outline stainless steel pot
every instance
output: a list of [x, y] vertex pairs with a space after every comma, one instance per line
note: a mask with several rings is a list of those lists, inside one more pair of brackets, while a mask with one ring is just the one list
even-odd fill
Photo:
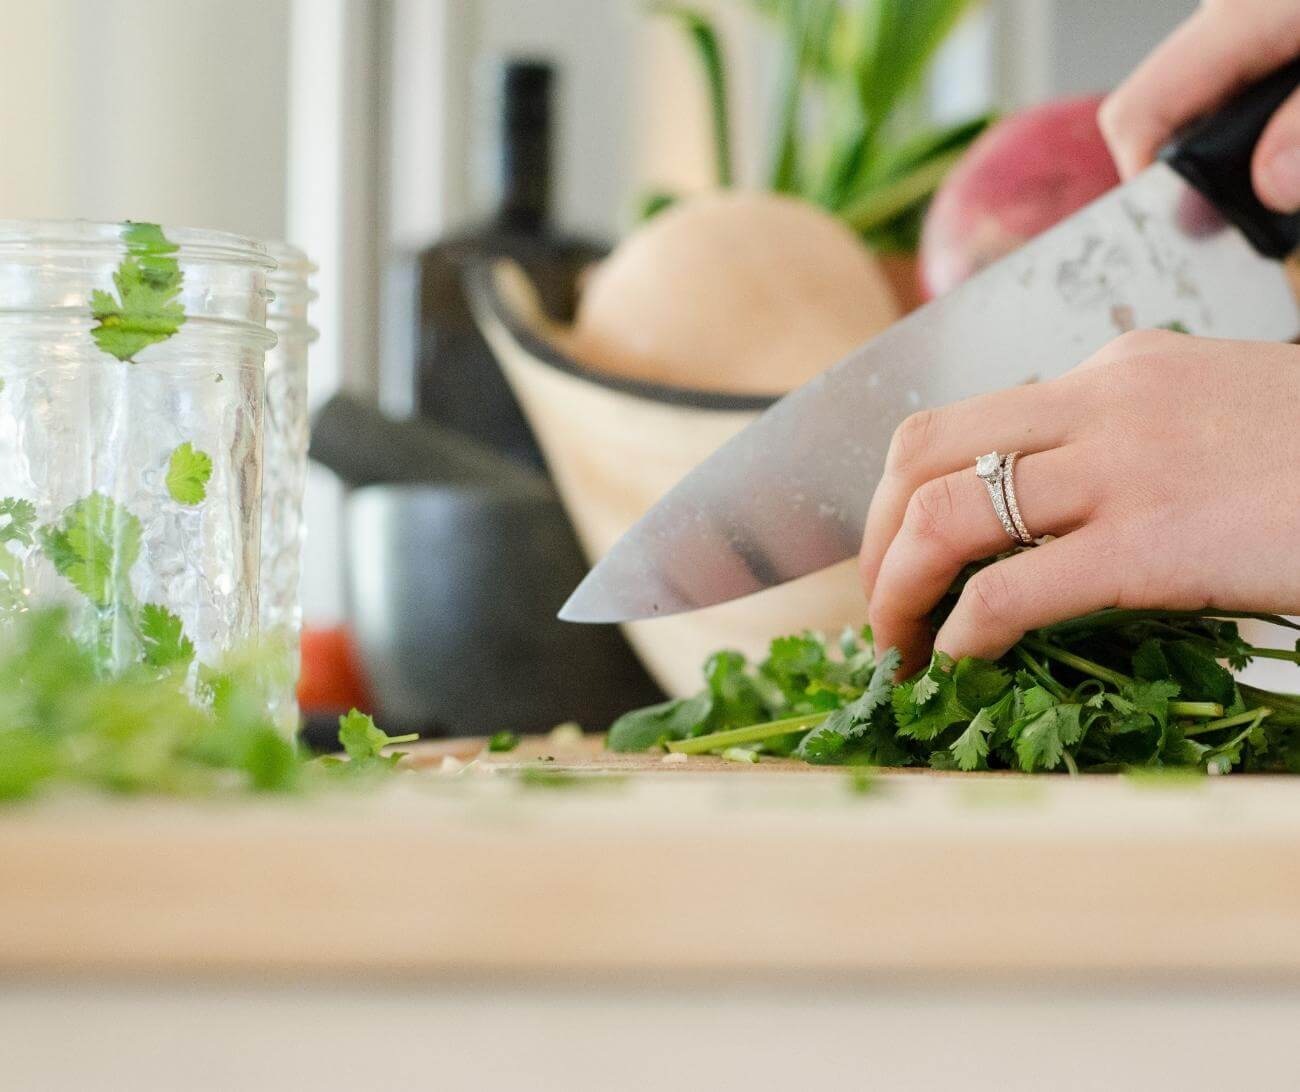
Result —
[[352, 491], [347, 501], [349, 610], [357, 641], [387, 728], [438, 729], [457, 735], [545, 730], [562, 721], [575, 720], [590, 729], [602, 729], [620, 713], [661, 697], [616, 628], [565, 625], [554, 614], [586, 570], [570, 525], [549, 484], [539, 477], [533, 484], [438, 483], [369, 485]]

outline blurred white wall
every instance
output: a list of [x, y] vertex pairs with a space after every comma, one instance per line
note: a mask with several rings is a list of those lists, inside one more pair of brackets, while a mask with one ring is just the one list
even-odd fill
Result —
[[1151, 48], [1199, 6], [1198, 0], [1052, 0], [1052, 15], [1045, 59], [1052, 93], [1060, 94], [1110, 89], [1123, 79]]
[[0, 0], [0, 143], [5, 161], [0, 176], [0, 216], [151, 220], [278, 237], [285, 232], [287, 0]]

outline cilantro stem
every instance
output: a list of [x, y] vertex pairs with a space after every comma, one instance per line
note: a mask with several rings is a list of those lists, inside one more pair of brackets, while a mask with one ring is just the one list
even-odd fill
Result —
[[1300, 631], [1300, 624], [1274, 614], [1259, 612], [1216, 610], [1181, 612], [1173, 612], [1156, 609], [1126, 609], [1111, 608], [1041, 628], [1038, 634], [1066, 635], [1097, 628], [1105, 628], [1149, 621], [1241, 620], [1253, 620]]
[[1067, 695], [1063, 687], [1054, 680], [1044, 666], [1032, 657], [1019, 643], [1013, 650], [1029, 670], [1058, 701], [1064, 701]]
[[[1067, 651], [1033, 638], [1026, 638], [1023, 642], [1043, 655], [1119, 688], [1130, 685], [1134, 682], [1130, 677]], [[1223, 716], [1223, 706], [1213, 702], [1171, 701], [1168, 706], [1170, 715], [1178, 717], [1199, 718]]]
[[1266, 707], [1261, 707], [1238, 714], [1209, 721], [1202, 724], [1187, 727], [1183, 729], [1184, 735], [1188, 736], [1208, 733], [1266, 719], [1273, 714], [1273, 710]]
[[1295, 651], [1267, 648], [1251, 647], [1248, 654], [1253, 658], [1261, 658], [1279, 660], [1300, 664], [1300, 651]]
[[1171, 716], [1197, 719], [1222, 717], [1224, 709], [1221, 704], [1210, 702], [1176, 701], [1171, 700], [1168, 704], [1168, 711]]
[[689, 754], [701, 754], [739, 744], [760, 742], [816, 727], [829, 717], [830, 712], [820, 712], [746, 727], [716, 732], [684, 740], [671, 741], [666, 745], [670, 752]]
[[1036, 638], [1026, 637], [1022, 643], [1046, 657], [1118, 687], [1130, 686], [1134, 680], [1127, 676]]

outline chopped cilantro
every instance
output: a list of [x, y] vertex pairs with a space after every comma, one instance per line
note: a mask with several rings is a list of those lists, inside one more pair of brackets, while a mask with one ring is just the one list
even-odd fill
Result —
[[502, 731], [491, 736], [488, 743], [488, 751], [498, 753], [509, 752], [517, 748], [520, 742], [520, 738], [516, 733], [508, 731]]
[[376, 725], [372, 717], [354, 709], [339, 718], [339, 739], [352, 764], [357, 768], [377, 764], [394, 766], [405, 756], [401, 753], [384, 754], [384, 749], [392, 744], [410, 742], [419, 738], [418, 734], [390, 736]]
[[617, 750], [646, 749], [666, 742], [673, 753], [731, 756], [743, 745], [746, 754], [793, 755], [812, 764], [1027, 772], [1186, 768], [1210, 773], [1238, 769], [1300, 772], [1300, 697], [1262, 691], [1237, 682], [1222, 660], [1239, 669], [1258, 655], [1300, 663], [1300, 651], [1254, 648], [1242, 638], [1235, 620], [1248, 618], [1297, 627], [1268, 614], [1237, 614], [1225, 619], [1198, 613], [1107, 610], [1029, 634], [997, 663], [968, 658], [956, 662], [940, 653], [913, 678], [894, 683], [899, 661], [893, 649], [875, 655], [869, 631], [844, 633], [832, 648], [811, 633], [775, 640], [766, 659], [753, 668], [735, 653], [719, 653], [706, 663], [704, 687], [697, 696], [626, 714], [611, 729], [609, 745]]

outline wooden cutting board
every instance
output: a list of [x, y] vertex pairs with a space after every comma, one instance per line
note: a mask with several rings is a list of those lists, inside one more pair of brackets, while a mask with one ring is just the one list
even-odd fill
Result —
[[[1300, 973], [1300, 781], [1236, 777], [1154, 785], [1116, 778], [882, 775], [863, 791], [845, 772], [779, 762], [743, 766], [704, 758], [668, 767], [655, 756], [607, 756], [588, 743], [570, 751], [533, 741], [456, 773], [435, 771], [447, 753], [471, 760], [479, 743], [426, 744], [416, 750], [417, 771], [381, 791], [312, 799], [207, 803], [62, 799], [0, 811], [0, 971], [163, 971], [186, 975], [240, 971], [455, 974], [486, 971], [534, 975], [584, 972], [825, 971], [853, 974], [1109, 971]], [[570, 771], [568, 780], [513, 776], [518, 767]]]
[[[478, 762], [497, 770], [510, 771], [533, 768], [585, 774], [632, 774], [691, 773], [730, 774], [752, 772], [755, 765], [730, 761], [711, 755], [689, 756], [686, 762], [666, 761], [662, 752], [616, 753], [605, 750], [602, 736], [589, 734], [576, 741], [557, 741], [547, 736], [524, 737], [513, 751], [494, 753], [486, 749], [488, 740], [475, 737], [421, 743], [401, 748], [408, 752], [408, 763], [420, 770], [438, 770], [449, 757], [460, 763]], [[764, 757], [759, 764], [765, 771], [798, 774], [836, 772], [833, 768], [812, 766], [802, 761]]]

